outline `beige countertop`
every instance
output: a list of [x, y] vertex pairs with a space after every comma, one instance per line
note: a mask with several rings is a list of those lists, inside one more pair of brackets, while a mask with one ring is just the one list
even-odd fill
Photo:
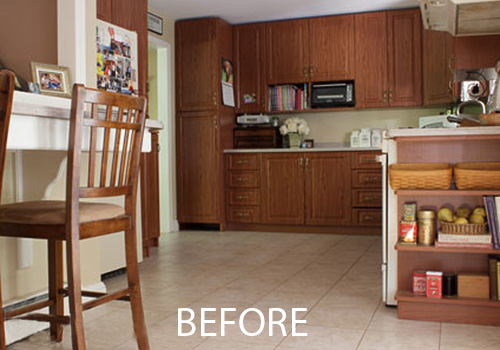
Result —
[[388, 130], [384, 132], [384, 138], [389, 139], [401, 137], [425, 137], [448, 136], [479, 136], [496, 135], [500, 135], [500, 127], [496, 126], [487, 126], [483, 127], [470, 127], [448, 128], [431, 128], [425, 129], [416, 128], [398, 129], [394, 129]]
[[317, 143], [314, 148], [298, 148], [294, 149], [288, 148], [264, 148], [242, 149], [228, 149], [224, 150], [224, 153], [290, 153], [313, 152], [348, 152], [371, 151], [379, 151], [382, 149], [377, 147], [361, 148], [354, 148], [342, 143]]

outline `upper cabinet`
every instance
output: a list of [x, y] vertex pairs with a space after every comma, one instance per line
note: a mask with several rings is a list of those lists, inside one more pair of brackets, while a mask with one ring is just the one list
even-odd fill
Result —
[[176, 62], [178, 62], [176, 69], [176, 85], [177, 111], [191, 111], [214, 110], [217, 108], [217, 78], [218, 66], [217, 61], [216, 28], [217, 26], [216, 19], [211, 18], [206, 19], [176, 22]]
[[387, 27], [387, 17], [386, 12], [356, 14], [355, 17], [356, 73], [355, 89], [356, 99], [356, 107], [366, 108], [373, 107], [388, 107], [388, 72]]
[[312, 81], [353, 80], [355, 77], [355, 54], [354, 31], [354, 15], [344, 15], [340, 16], [334, 16], [313, 18], [309, 20], [310, 67], [310, 77]]
[[388, 70], [389, 74], [388, 78], [389, 86], [388, 97], [390, 106], [396, 107], [419, 106], [422, 104], [422, 41], [421, 37], [422, 27], [422, 23], [420, 11], [412, 9], [413, 10], [391, 11], [387, 13], [388, 35]]
[[455, 53], [454, 62], [454, 69], [476, 69], [492, 67], [500, 60], [500, 35], [487, 35], [485, 36], [479, 36], [459, 37], [455, 38], [454, 49]]
[[273, 22], [266, 24], [266, 58], [268, 70], [268, 84], [276, 84], [299, 83], [307, 82], [309, 79], [309, 19], [302, 19], [277, 22]]
[[252, 24], [250, 25], [239, 25], [234, 27], [233, 37], [234, 39], [235, 77], [235, 112], [240, 114], [247, 113], [257, 113], [265, 111], [266, 99], [265, 66], [265, 59], [263, 51], [265, 36], [265, 24]]
[[453, 91], [452, 87], [453, 81], [453, 37], [449, 34], [445, 32], [427, 30], [423, 30], [423, 37], [423, 103], [425, 106], [440, 105], [453, 102]]
[[355, 15], [356, 69], [356, 106], [361, 108], [394, 106], [394, 107], [417, 106], [421, 105], [422, 98], [421, 65], [421, 22], [419, 10], [408, 10], [368, 13]]

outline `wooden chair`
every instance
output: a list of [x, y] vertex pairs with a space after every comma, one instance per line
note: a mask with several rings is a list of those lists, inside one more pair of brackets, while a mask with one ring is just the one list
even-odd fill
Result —
[[[81, 85], [73, 85], [67, 170], [66, 201], [44, 201], [16, 203], [0, 206], [0, 236], [48, 239], [49, 273], [49, 295], [47, 300], [4, 313], [5, 320], [16, 317], [24, 319], [50, 322], [50, 334], [53, 341], [62, 341], [62, 324], [71, 324], [73, 350], [82, 350], [86, 349], [82, 312], [113, 300], [125, 300], [131, 302], [134, 329], [139, 350], [148, 350], [149, 346], [143, 311], [137, 262], [136, 225], [136, 201], [140, 154], [142, 143], [146, 110], [146, 99], [88, 89]], [[80, 240], [96, 237], [125, 230], [126, 263], [128, 282], [127, 289], [109, 294], [82, 291], [80, 272]], [[0, 153], [0, 174], [3, 174], [9, 115], [12, 97], [4, 97], [0, 94], [0, 101], [7, 101], [5, 111], [0, 121], [1, 146]], [[110, 197], [124, 197], [124, 206], [84, 201], [79, 199]], [[66, 241], [66, 251], [68, 287], [63, 287], [63, 241]], [[82, 149], [88, 150], [88, 169], [81, 167]], [[3, 318], [1, 324], [0, 350], [6, 350]], [[64, 296], [69, 296], [69, 316], [64, 315]], [[49, 314], [32, 313], [44, 307], [49, 307]], [[93, 297], [91, 301], [82, 304], [82, 296]]]

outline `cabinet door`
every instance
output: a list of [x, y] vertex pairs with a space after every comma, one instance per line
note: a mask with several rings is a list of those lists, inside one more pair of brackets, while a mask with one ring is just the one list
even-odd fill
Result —
[[219, 223], [218, 199], [219, 195], [218, 189], [219, 181], [218, 143], [215, 120], [215, 114], [208, 112], [198, 112], [196, 113], [182, 113], [177, 119], [178, 124], [177, 145], [177, 162], [178, 170], [177, 174], [178, 212], [179, 221], [183, 223]]
[[389, 87], [388, 96], [390, 105], [395, 107], [418, 106], [422, 105], [422, 70], [421, 47], [421, 17], [419, 8], [410, 10], [394, 11], [387, 12], [388, 31], [389, 65]]
[[176, 22], [176, 83], [177, 111], [190, 111], [215, 110], [217, 106], [217, 95], [215, 76], [218, 71], [216, 55], [216, 42], [215, 38], [216, 24], [214, 19], [204, 19], [200, 20], [193, 20]]
[[288, 154], [275, 154], [271, 153], [262, 155], [262, 218], [264, 223], [277, 224], [304, 224], [304, 163], [303, 154], [290, 153]]
[[387, 71], [388, 61], [387, 38], [387, 23], [386, 12], [376, 12], [374, 13], [355, 14], [356, 73], [355, 89], [356, 97], [356, 106], [361, 108], [380, 107], [388, 107], [388, 76]]
[[453, 82], [453, 38], [449, 33], [430, 30], [423, 30], [423, 83], [424, 105], [427, 106], [453, 103], [453, 98], [452, 84]]
[[299, 83], [309, 81], [309, 49], [308, 42], [309, 38], [308, 27], [308, 19], [302, 20], [291, 20], [278, 22], [274, 22], [266, 24], [266, 40], [268, 71], [268, 83], [273, 84]]
[[341, 16], [334, 16], [314, 18], [310, 19], [309, 35], [310, 41], [310, 50], [311, 80], [316, 81], [347, 80], [352, 80], [355, 76], [354, 64], [355, 58], [354, 51], [354, 15], [345, 15]]
[[264, 48], [265, 28], [264, 24], [254, 24], [250, 25], [234, 26], [235, 75], [236, 93], [236, 113], [258, 113], [265, 112], [265, 99], [264, 72], [264, 57], [263, 52]]
[[316, 153], [314, 154], [306, 153], [305, 157], [306, 179], [306, 216], [305, 223], [309, 225], [347, 225], [350, 223], [351, 211], [351, 201], [350, 194], [351, 190], [350, 181], [350, 155], [346, 153], [335, 152], [333, 153]]

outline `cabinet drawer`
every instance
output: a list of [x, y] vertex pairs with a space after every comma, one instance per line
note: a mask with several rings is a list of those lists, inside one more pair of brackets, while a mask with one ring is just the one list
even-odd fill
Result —
[[382, 207], [382, 190], [353, 190], [352, 195], [353, 193], [353, 207]]
[[377, 157], [381, 154], [378, 152], [352, 152], [352, 169], [381, 169], [381, 163], [377, 161]]
[[352, 179], [352, 184], [354, 188], [382, 188], [382, 171], [354, 170], [352, 173], [353, 178]]
[[228, 205], [260, 205], [260, 190], [245, 190], [229, 189], [228, 192]]
[[259, 170], [258, 154], [232, 154], [227, 156], [227, 170]]
[[247, 223], [256, 223], [260, 222], [260, 207], [229, 207], [227, 215], [228, 215], [228, 222]]
[[229, 187], [244, 188], [256, 188], [260, 187], [259, 174], [258, 172], [229, 172], [227, 175], [227, 183]]
[[353, 224], [360, 226], [382, 226], [382, 209], [353, 209]]

